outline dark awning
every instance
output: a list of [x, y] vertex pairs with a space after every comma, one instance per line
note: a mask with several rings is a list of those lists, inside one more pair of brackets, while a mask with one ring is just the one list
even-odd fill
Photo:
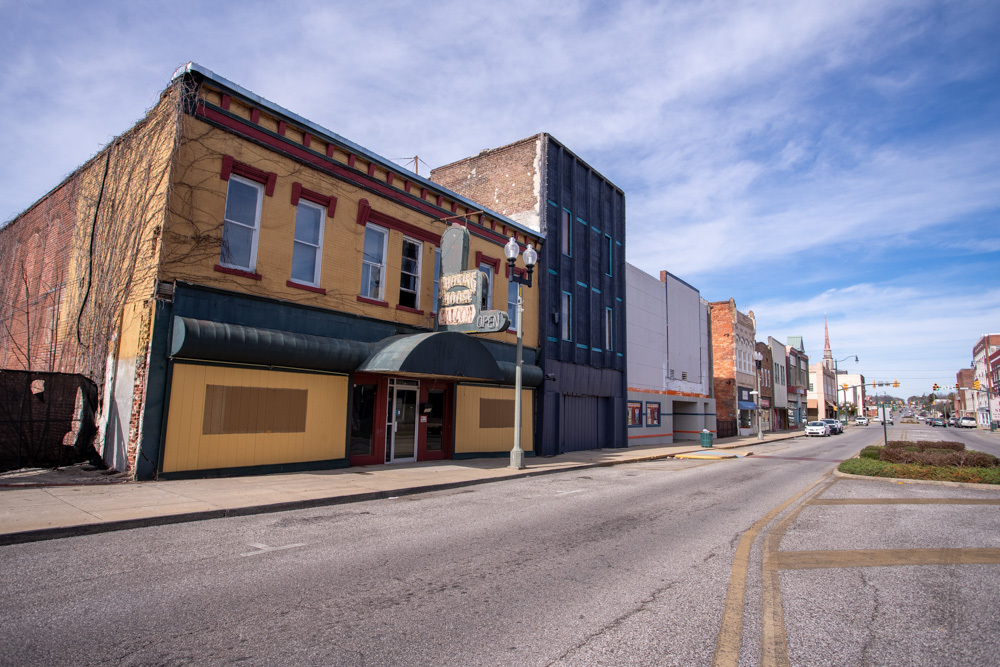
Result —
[[395, 336], [385, 339], [374, 345], [371, 354], [356, 370], [364, 372], [387, 373], [409, 373], [475, 379], [499, 382], [506, 379], [496, 361], [484, 345], [474, 337], [458, 332], [443, 331], [420, 334]]
[[757, 408], [756, 404], [751, 401], [738, 401], [739, 409], [742, 410], [756, 410]]
[[351, 371], [364, 361], [370, 353], [370, 345], [362, 342], [277, 330], [238, 325], [174, 316], [171, 356], [178, 357], [271, 366], [280, 366], [331, 371]]
[[[513, 385], [515, 381], [515, 364], [511, 362], [497, 362], [480, 340], [467, 334], [455, 332], [434, 332], [389, 337], [376, 343], [372, 343], [174, 316], [171, 357], [341, 372], [359, 371], [379, 373], [406, 373], [495, 382]], [[542, 369], [534, 365], [523, 365], [522, 370], [522, 384], [526, 387], [540, 386], [543, 381]]]

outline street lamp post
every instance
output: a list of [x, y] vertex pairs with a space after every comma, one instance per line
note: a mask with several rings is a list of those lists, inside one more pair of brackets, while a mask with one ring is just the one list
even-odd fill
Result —
[[761, 368], [763, 356], [759, 351], [755, 351], [753, 356], [756, 366], [756, 377], [757, 411], [757, 437], [758, 441], [763, 441], [761, 405]]
[[[855, 362], [858, 363], [859, 359], [857, 355], [850, 355], [840, 360], [834, 360], [835, 370], [835, 382], [837, 390], [837, 420], [840, 421], [841, 404], [840, 399], [841, 383], [839, 381], [839, 374], [838, 363], [844, 361], [848, 360], [853, 357]], [[846, 398], [846, 389], [845, 391], [845, 400]]]
[[519, 469], [524, 469], [524, 452], [521, 446], [521, 414], [523, 326], [522, 321], [523, 308], [522, 285], [532, 286], [532, 277], [534, 266], [538, 259], [537, 253], [529, 242], [523, 254], [527, 273], [526, 277], [519, 276], [515, 270], [515, 262], [520, 251], [520, 247], [515, 238], [510, 236], [509, 242], [503, 247], [510, 271], [510, 280], [517, 283], [516, 327], [516, 359], [515, 384], [514, 445], [510, 455], [510, 468]]

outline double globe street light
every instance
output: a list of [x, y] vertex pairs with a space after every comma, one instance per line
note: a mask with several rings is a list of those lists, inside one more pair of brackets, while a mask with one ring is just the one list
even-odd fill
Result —
[[510, 280], [517, 284], [516, 327], [515, 411], [514, 420], [514, 444], [510, 457], [510, 468], [519, 469], [524, 469], [524, 452], [521, 446], [521, 422], [522, 358], [523, 333], [522, 318], [523, 309], [522, 290], [522, 285], [532, 287], [532, 277], [534, 266], [538, 259], [538, 254], [529, 242], [523, 253], [524, 262], [526, 269], [526, 276], [520, 276], [515, 268], [515, 263], [520, 251], [520, 247], [515, 238], [511, 237], [504, 247], [504, 251], [509, 267]]

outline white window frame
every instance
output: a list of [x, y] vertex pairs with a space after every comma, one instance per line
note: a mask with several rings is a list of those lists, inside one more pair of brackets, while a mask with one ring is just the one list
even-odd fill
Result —
[[516, 316], [517, 308], [517, 289], [519, 284], [514, 279], [515, 274], [512, 271], [508, 283], [507, 310], [510, 321], [509, 330], [517, 332], [517, 320]]
[[[379, 301], [384, 301], [386, 270], [389, 231], [385, 228], [370, 223], [366, 223], [362, 246], [362, 276], [361, 295], [362, 297]], [[382, 234], [381, 264], [370, 262], [364, 257], [364, 240], [366, 240], [369, 230]], [[364, 278], [364, 266], [377, 267], [379, 272], [378, 289], [378, 294], [374, 295], [368, 294], [365, 290], [366, 286]]]
[[492, 309], [493, 305], [493, 295], [495, 278], [493, 265], [482, 261], [477, 269], [487, 275], [487, 287], [485, 291], [484, 308], [486, 310]]
[[298, 219], [299, 211], [304, 207], [315, 209], [319, 212], [319, 222], [318, 245], [302, 240], [295, 236], [293, 240], [293, 248], [292, 267], [294, 267], [295, 252], [298, 246], [305, 246], [310, 248], [314, 248], [316, 252], [313, 270], [313, 280], [307, 281], [293, 277], [290, 278], [292, 282], [318, 287], [320, 285], [323, 242], [327, 212], [326, 207], [310, 202], [304, 200], [300, 200], [296, 208], [296, 233], [298, 228]]
[[435, 247], [433, 285], [433, 296], [432, 303], [433, 307], [432, 312], [436, 313], [439, 309], [439, 301], [440, 297], [439, 292], [440, 288], [441, 268], [441, 251], [440, 247]]
[[[233, 174], [228, 177], [226, 203], [227, 205], [230, 197], [229, 189], [234, 181], [252, 187], [257, 193], [254, 223], [254, 227], [249, 227], [241, 222], [226, 218], [224, 209], [223, 239], [220, 239], [220, 258], [219, 262], [221, 266], [245, 271], [254, 272], [256, 267], [257, 249], [259, 236], [264, 186], [257, 182]], [[249, 266], [243, 266], [226, 261], [224, 238], [226, 225], [235, 225], [242, 228], [248, 228], [252, 230]]]
[[[423, 243], [413, 238], [404, 236], [400, 251], [400, 291], [397, 303], [414, 309], [419, 309], [420, 305], [420, 293], [422, 266], [423, 248]], [[416, 267], [416, 273], [408, 273], [403, 270], [404, 251], [407, 243], [413, 244], [417, 248]], [[409, 275], [415, 277], [415, 287], [412, 292], [414, 297], [414, 305], [411, 306], [402, 304], [402, 295], [404, 291], [411, 293], [409, 290], [404, 290], [402, 283], [403, 275]]]

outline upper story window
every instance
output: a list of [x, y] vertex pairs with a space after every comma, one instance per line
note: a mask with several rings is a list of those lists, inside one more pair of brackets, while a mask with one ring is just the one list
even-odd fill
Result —
[[437, 312], [439, 308], [439, 297], [441, 270], [441, 248], [435, 248], [434, 263], [433, 290], [433, 306], [432, 311]]
[[293, 249], [291, 278], [295, 281], [315, 286], [319, 286], [324, 226], [327, 211], [324, 207], [301, 200], [297, 205], [295, 231]]
[[567, 292], [562, 292], [561, 297], [560, 322], [561, 324], [561, 335], [563, 340], [572, 341], [572, 295]]
[[508, 330], [517, 331], [517, 303], [518, 283], [512, 280], [511, 279], [508, 283], [507, 310], [510, 321], [510, 326]]
[[405, 237], [402, 244], [402, 257], [400, 279], [399, 305], [415, 309], [419, 308], [419, 299], [422, 247], [421, 243]]
[[572, 215], [570, 211], [562, 208], [561, 215], [561, 241], [562, 253], [568, 256], [572, 256]]
[[493, 299], [494, 266], [491, 263], [481, 262], [478, 267], [480, 271], [484, 273], [486, 277], [485, 279], [482, 299], [482, 309], [487, 310], [492, 309]]
[[229, 175], [220, 259], [220, 265], [253, 272], [255, 268], [263, 191], [262, 185], [235, 175]]
[[609, 307], [605, 309], [605, 349], [609, 351], [613, 351], [613, 309]]
[[387, 248], [388, 231], [375, 225], [368, 224], [365, 229], [362, 274], [361, 296], [371, 299], [382, 301], [384, 296], [385, 269], [386, 270], [385, 260]]
[[612, 237], [609, 235], [605, 235], [605, 265], [604, 269], [607, 276], [613, 276], [613, 251], [614, 245]]

